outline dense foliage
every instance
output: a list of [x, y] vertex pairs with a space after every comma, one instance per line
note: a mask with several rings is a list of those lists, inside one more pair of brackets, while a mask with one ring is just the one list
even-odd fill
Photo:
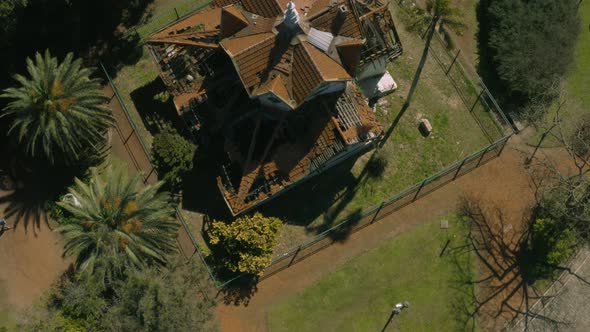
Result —
[[515, 93], [526, 98], [530, 98], [543, 94], [557, 80], [565, 74], [573, 60], [574, 49], [580, 29], [580, 20], [577, 12], [579, 0], [489, 0], [484, 2], [488, 4], [486, 21], [484, 25], [485, 29], [489, 29], [489, 46], [493, 53], [493, 63], [499, 77], [507, 87], [510, 93]]
[[172, 129], [166, 129], [154, 137], [152, 150], [154, 162], [161, 179], [173, 186], [177, 185], [181, 182], [182, 176], [193, 168], [193, 160], [196, 147], [191, 143]]
[[121, 167], [108, 166], [103, 170], [93, 169], [91, 180], [87, 184], [76, 178], [76, 184], [68, 191], [78, 200], [57, 203], [71, 214], [70, 222], [56, 229], [63, 234], [65, 242], [64, 255], [76, 257], [76, 265], [79, 272], [100, 275], [105, 280], [114, 280], [124, 266], [145, 267], [149, 265], [164, 265], [167, 261], [167, 255], [176, 251], [175, 239], [177, 227], [173, 217], [174, 210], [170, 207], [167, 193], [158, 193], [161, 183], [153, 186], [142, 186], [139, 175], [130, 178]]
[[0, 64], [0, 88], [6, 87], [9, 77], [15, 72], [22, 71], [21, 60], [39, 49], [51, 49], [57, 56], [63, 56], [70, 51], [94, 64], [99, 56], [110, 55], [109, 48], [116, 44], [120, 44], [119, 40], [127, 28], [139, 22], [152, 0], [105, 0], [99, 1], [77, 0], [1, 0], [0, 5], [0, 48], [3, 52]]
[[531, 250], [535, 253], [536, 259], [553, 266], [556, 266], [570, 258], [576, 245], [576, 238], [571, 230], [565, 228], [560, 223], [553, 219], [542, 219], [540, 218], [535, 220], [532, 226], [531, 237]]
[[243, 273], [247, 273], [255, 275], [261, 275], [265, 268], [269, 266], [272, 260], [272, 253], [277, 241], [283, 223], [280, 219], [272, 217], [266, 217], [259, 213], [252, 215], [239, 218], [229, 224], [221, 221], [216, 221], [212, 222], [211, 227], [208, 233], [214, 251], [221, 264], [232, 272]]
[[53, 164], [58, 163], [72, 164], [78, 162], [89, 150], [105, 141], [106, 130], [112, 123], [111, 111], [104, 104], [109, 100], [101, 93], [99, 81], [89, 78], [92, 70], [81, 67], [81, 59], [73, 59], [73, 54], [69, 53], [61, 63], [47, 51], [43, 55], [36, 53], [34, 61], [27, 57], [27, 70], [30, 76], [14, 75], [20, 86], [6, 89], [1, 97], [10, 99], [10, 103], [4, 108], [0, 116], [9, 118], [12, 122], [8, 134], [14, 136], [18, 142], [30, 156], [44, 158]]
[[27, 315], [21, 325], [22, 330], [41, 331], [207, 331], [214, 330], [213, 317], [213, 303], [205, 297], [201, 290], [206, 274], [202, 267], [192, 262], [186, 265], [177, 262], [163, 270], [151, 268], [143, 270], [129, 269], [126, 276], [108, 285], [97, 283], [91, 276], [74, 281], [67, 279], [53, 290], [46, 308]]

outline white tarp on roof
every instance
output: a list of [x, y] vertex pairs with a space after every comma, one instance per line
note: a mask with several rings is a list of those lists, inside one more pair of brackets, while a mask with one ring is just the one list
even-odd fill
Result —
[[323, 51], [327, 52], [334, 38], [334, 37], [331, 33], [318, 30], [314, 28], [311, 28], [308, 34], [308, 41], [313, 45]]

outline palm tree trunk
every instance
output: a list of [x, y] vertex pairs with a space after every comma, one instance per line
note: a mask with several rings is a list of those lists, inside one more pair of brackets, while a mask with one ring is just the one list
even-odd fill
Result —
[[402, 117], [405, 113], [409, 107], [414, 94], [421, 76], [422, 72], [427, 60], [429, 51], [430, 44], [434, 35], [435, 30], [439, 20], [439, 18], [434, 18], [429, 27], [426, 34], [426, 40], [424, 49], [411, 86], [405, 102], [402, 108], [383, 137], [378, 147], [382, 147], [391, 135]]
[[422, 72], [427, 60], [430, 45], [439, 20], [438, 18], [434, 18], [431, 24], [427, 33], [426, 38], [425, 46], [423, 51], [422, 56], [417, 69], [411, 86], [407, 97], [404, 106], [409, 106], [411, 102], [421, 76]]

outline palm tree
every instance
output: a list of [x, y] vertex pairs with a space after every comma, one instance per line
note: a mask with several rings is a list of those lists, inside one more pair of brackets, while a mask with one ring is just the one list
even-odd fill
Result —
[[9, 117], [13, 120], [7, 133], [13, 134], [28, 155], [36, 157], [41, 154], [53, 165], [57, 161], [69, 164], [73, 164], [87, 154], [89, 149], [104, 141], [106, 131], [113, 122], [111, 112], [105, 105], [109, 98], [101, 94], [99, 80], [88, 78], [93, 73], [91, 69], [81, 67], [82, 59], [74, 59], [70, 52], [60, 64], [47, 50], [44, 55], [36, 52], [34, 61], [27, 57], [26, 61], [29, 78], [18, 74], [14, 76], [21, 86], [6, 89], [0, 97], [13, 99], [4, 109], [0, 117]]
[[162, 182], [152, 186], [142, 186], [139, 176], [129, 177], [122, 167], [107, 166], [101, 173], [96, 167], [92, 169], [89, 184], [76, 178], [74, 187], [69, 189], [70, 199], [57, 203], [72, 215], [71, 222], [56, 229], [65, 237], [64, 256], [76, 256], [76, 266], [81, 273], [102, 274], [107, 279], [125, 266], [134, 266], [140, 268], [150, 265], [163, 265], [167, 263], [167, 255], [176, 251], [175, 242], [177, 227], [167, 193], [158, 192]]
[[464, 27], [464, 24], [457, 19], [457, 14], [456, 9], [452, 7], [449, 0], [426, 0], [427, 9], [431, 16], [429, 25], [425, 33], [425, 44], [421, 58], [405, 102], [400, 112], [384, 136], [381, 145], [383, 145], [392, 132], [403, 115], [410, 105], [428, 57], [429, 50], [432, 39], [437, 29], [442, 33], [445, 33], [446, 26], [453, 28], [459, 28]]

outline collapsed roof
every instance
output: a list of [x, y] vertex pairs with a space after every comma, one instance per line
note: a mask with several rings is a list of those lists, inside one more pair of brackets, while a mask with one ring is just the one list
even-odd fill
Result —
[[223, 128], [225, 158], [217, 181], [223, 195], [234, 215], [244, 212], [309, 176], [319, 173], [361, 150], [382, 133], [381, 127], [355, 82], [363, 68], [377, 58], [388, 61], [401, 54], [401, 47], [388, 8], [375, 0], [214, 0], [210, 7], [177, 21], [152, 35], [148, 40], [162, 69], [161, 77], [170, 89], [180, 116], [206, 110], [217, 123], [211, 127]]
[[328, 0], [214, 0], [211, 7], [177, 22], [151, 36], [148, 42], [184, 45], [216, 49], [221, 48], [231, 59], [244, 87], [252, 99], [268, 93], [272, 94], [294, 110], [320, 90], [329, 82], [345, 82], [353, 80], [361, 59], [361, 53], [366, 42], [363, 32], [362, 22], [367, 15], [360, 16], [359, 5], [370, 15], [372, 7], [364, 7], [358, 1]]

